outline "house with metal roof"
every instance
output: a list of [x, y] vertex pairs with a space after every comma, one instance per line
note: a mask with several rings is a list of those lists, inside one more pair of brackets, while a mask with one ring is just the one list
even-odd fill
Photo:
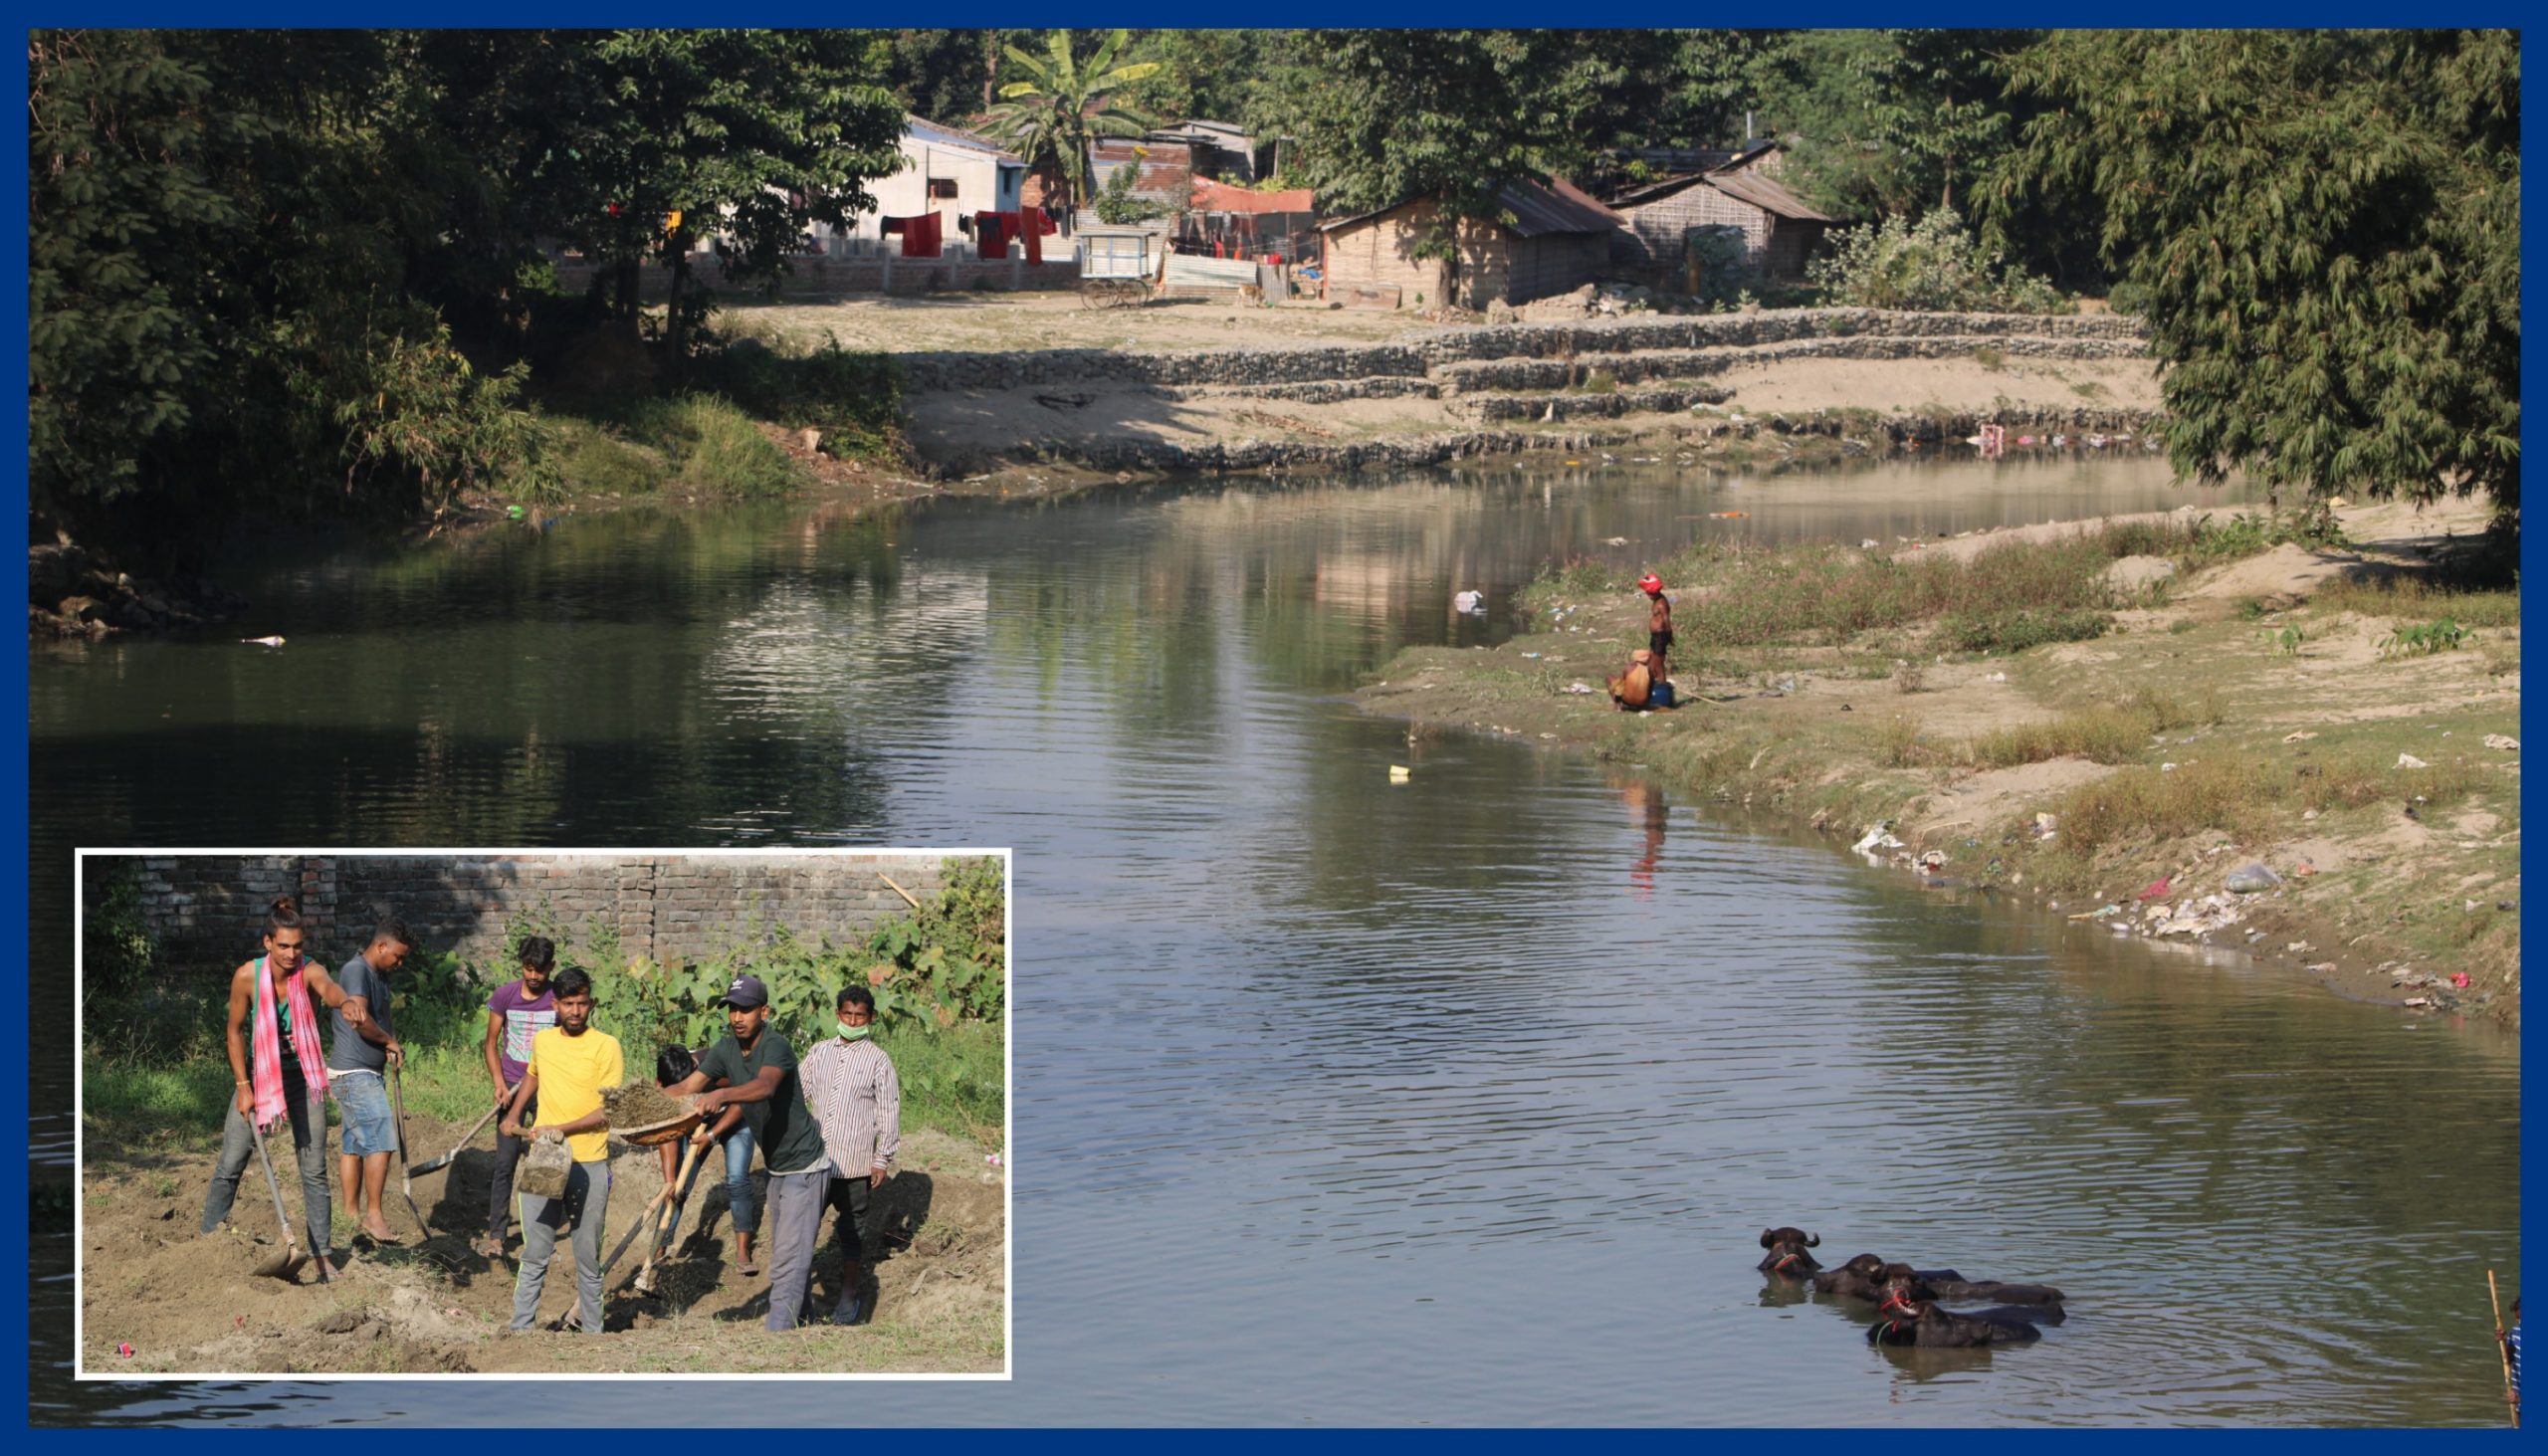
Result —
[[1779, 283], [1803, 281], [1805, 261], [1832, 221], [1776, 178], [1782, 154], [1775, 142], [1765, 141], [1716, 165], [1632, 186], [1611, 196], [1609, 204], [1623, 222], [1612, 244], [1613, 262], [1627, 271], [1646, 273], [1673, 285], [1684, 280], [1692, 235], [1723, 229], [1738, 267], [1749, 277]]
[[1330, 300], [1436, 309], [1456, 295], [1457, 306], [1478, 311], [1497, 299], [1514, 306], [1568, 292], [1597, 280], [1608, 267], [1612, 238], [1619, 230], [1619, 215], [1562, 178], [1510, 180], [1497, 193], [1500, 221], [1462, 220], [1455, 225], [1450, 259], [1419, 257], [1415, 250], [1436, 225], [1439, 205], [1430, 196], [1320, 224], [1322, 271]]

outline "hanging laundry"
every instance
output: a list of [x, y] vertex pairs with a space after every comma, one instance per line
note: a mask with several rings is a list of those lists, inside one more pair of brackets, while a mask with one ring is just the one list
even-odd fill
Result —
[[907, 219], [900, 217], [889, 217], [883, 219], [881, 225], [881, 234], [889, 236], [894, 235], [900, 235], [904, 233]]
[[903, 256], [910, 258], [937, 258], [942, 256], [941, 217], [935, 213], [926, 213], [906, 220], [904, 235]]
[[981, 259], [985, 261], [996, 261], [1005, 258], [1007, 249], [1002, 215], [995, 212], [980, 212], [975, 216], [977, 245]]
[[1022, 207], [1019, 212], [1020, 232], [1024, 247], [1024, 260], [1028, 266], [1040, 266], [1043, 260], [1041, 241], [1048, 225], [1040, 207]]

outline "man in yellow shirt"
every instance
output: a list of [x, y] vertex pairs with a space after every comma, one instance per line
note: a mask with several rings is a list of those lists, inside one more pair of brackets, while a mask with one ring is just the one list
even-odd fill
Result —
[[553, 976], [555, 1024], [535, 1034], [527, 1072], [500, 1128], [506, 1137], [524, 1138], [519, 1119], [535, 1098], [539, 1116], [550, 1120], [530, 1130], [531, 1141], [564, 1137], [573, 1159], [562, 1197], [551, 1198], [523, 1193], [521, 1217], [524, 1234], [511, 1328], [519, 1332], [533, 1329], [546, 1272], [560, 1229], [568, 1229], [576, 1268], [579, 1326], [586, 1333], [601, 1334], [603, 1277], [601, 1245], [610, 1178], [603, 1091], [621, 1085], [624, 1073], [621, 1049], [616, 1039], [590, 1026], [594, 1001], [589, 975], [570, 966]]

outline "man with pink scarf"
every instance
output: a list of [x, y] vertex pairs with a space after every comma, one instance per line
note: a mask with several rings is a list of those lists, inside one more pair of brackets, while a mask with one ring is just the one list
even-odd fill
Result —
[[200, 1231], [211, 1234], [230, 1213], [242, 1174], [255, 1154], [254, 1130], [274, 1130], [288, 1121], [301, 1172], [308, 1226], [307, 1241], [320, 1279], [333, 1278], [325, 1142], [326, 1062], [317, 1007], [343, 1010], [349, 1019], [368, 1019], [361, 998], [349, 998], [318, 963], [305, 958], [306, 930], [291, 896], [274, 902], [264, 936], [265, 954], [238, 967], [232, 978], [226, 1045], [236, 1081], [225, 1124], [222, 1151], [205, 1200]]

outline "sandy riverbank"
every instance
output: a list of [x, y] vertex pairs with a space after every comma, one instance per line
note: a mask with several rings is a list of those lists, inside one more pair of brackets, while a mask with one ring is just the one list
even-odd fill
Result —
[[[1689, 705], [1669, 714], [1625, 715], [1610, 708], [1600, 684], [1643, 639], [1644, 601], [1631, 589], [1553, 594], [1529, 632], [1496, 650], [1404, 652], [1358, 696], [1368, 710], [1424, 725], [1501, 733], [1645, 765], [1669, 786], [1724, 804], [1795, 817], [1849, 845], [1884, 824], [1872, 857], [1902, 870], [2022, 895], [2114, 928], [2238, 948], [2353, 996], [2519, 1021], [2519, 626], [2475, 626], [2457, 649], [2413, 656], [2381, 651], [2387, 638], [2443, 610], [2412, 592], [2429, 555], [2483, 529], [2485, 510], [2465, 502], [2420, 514], [2399, 505], [2341, 511], [2349, 550], [2278, 546], [2132, 594], [2106, 635], [1997, 657], [1915, 650], [1901, 637], [1720, 655], [1685, 636], [1677, 684]], [[1975, 745], [2016, 728], [2056, 725], [2133, 702], [2170, 704], [2145, 747], [2101, 761], [2066, 753], [1991, 767]], [[2163, 832], [2128, 832], [2085, 845], [2062, 831], [2061, 814], [2124, 822], [2158, 797], [2189, 794], [2218, 785], [2218, 816]], [[1924, 551], [1971, 555], [2001, 542], [2081, 528], [2036, 526], [1924, 544]], [[2251, 897], [2227, 890], [2230, 872], [2260, 862], [2282, 883]], [[2411, 583], [2396, 601], [2342, 584], [2386, 576]]]

